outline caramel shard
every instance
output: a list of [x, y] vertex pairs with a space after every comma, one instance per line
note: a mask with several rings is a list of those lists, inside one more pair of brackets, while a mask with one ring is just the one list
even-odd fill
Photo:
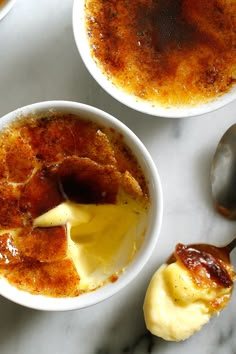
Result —
[[180, 261], [189, 271], [193, 279], [198, 286], [207, 287], [221, 287], [225, 288], [233, 286], [233, 280], [234, 274], [228, 257], [225, 256], [223, 252], [221, 252], [220, 248], [208, 245], [201, 244], [197, 245], [189, 245], [177, 244], [175, 254], [176, 259]]
[[87, 158], [83, 158], [74, 156], [63, 159], [65, 160], [60, 164], [51, 169], [51, 172], [56, 174], [60, 180], [63, 191], [69, 200], [79, 203], [91, 204], [115, 203], [120, 182], [120, 174], [114, 166], [110, 165], [101, 165]]
[[70, 297], [79, 295], [78, 285], [79, 281], [79, 277], [75, 268], [73, 264], [69, 259], [65, 259], [60, 261], [48, 263], [43, 263], [38, 261], [34, 261], [30, 260], [14, 267], [6, 274], [6, 277], [10, 283], [18, 287], [18, 288], [34, 294], [43, 294], [47, 296], [60, 297]]
[[[77, 124], [73, 130], [74, 135], [76, 143], [76, 152], [78, 156], [83, 157], [87, 157], [96, 162], [100, 164], [111, 164], [116, 165], [116, 160], [113, 149], [108, 138], [106, 134], [105, 134], [99, 129], [87, 131], [87, 135], [83, 132], [85, 135], [81, 138], [81, 122]], [[87, 136], [89, 132], [90, 136]]]
[[66, 226], [57, 226], [59, 227], [45, 228], [37, 228], [29, 230], [26, 228], [22, 229], [17, 238], [17, 246], [19, 250], [24, 257], [28, 257], [41, 262], [53, 262], [61, 260], [66, 257], [67, 253], [67, 241]]
[[106, 134], [104, 134], [101, 130], [97, 130], [96, 134], [95, 135], [94, 143], [95, 144], [91, 145], [91, 150], [89, 154], [89, 157], [93, 160], [101, 164], [112, 164], [116, 165], [116, 160], [115, 156], [114, 151], [108, 138]]
[[64, 199], [60, 192], [58, 184], [56, 178], [52, 177], [47, 169], [42, 169], [35, 174], [24, 187], [21, 194], [20, 201], [20, 207], [22, 211], [30, 213], [31, 217], [35, 218], [53, 208], [61, 203]]
[[75, 155], [82, 157], [86, 157], [91, 159], [98, 163], [103, 164], [116, 164], [116, 160], [115, 158], [113, 149], [107, 135], [102, 132], [98, 127], [98, 126], [90, 122], [83, 120], [74, 119], [74, 120], [68, 123], [71, 125], [71, 129], [73, 132], [73, 136], [76, 148]]
[[131, 175], [129, 171], [125, 171], [125, 172], [122, 177], [122, 185], [124, 189], [126, 192], [134, 197], [142, 197], [143, 195], [142, 189], [141, 188], [137, 180]]

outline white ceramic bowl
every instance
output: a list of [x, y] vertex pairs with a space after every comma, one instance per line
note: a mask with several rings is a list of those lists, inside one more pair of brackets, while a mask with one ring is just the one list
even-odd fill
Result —
[[4, 4], [1, 6], [0, 4], [0, 20], [4, 18], [9, 12], [12, 8], [16, 1], [17, 0], [5, 0]]
[[135, 110], [154, 116], [176, 118], [195, 116], [207, 113], [215, 110], [231, 102], [236, 99], [236, 86], [233, 87], [230, 92], [205, 104], [201, 104], [193, 106], [177, 107], [169, 107], [167, 108], [157, 104], [154, 105], [151, 103], [140, 99], [123, 91], [119, 88], [112, 84], [102, 72], [92, 57], [90, 48], [87, 37], [85, 22], [85, 13], [84, 9], [86, 0], [74, 0], [73, 11], [73, 27], [75, 40], [78, 50], [83, 61], [88, 70], [93, 77], [103, 89], [117, 100]]
[[75, 114], [98, 123], [104, 126], [108, 126], [119, 132], [123, 135], [125, 143], [129, 146], [133, 153], [137, 158], [147, 180], [151, 202], [148, 218], [147, 229], [143, 244], [134, 259], [124, 272], [115, 283], [110, 283], [99, 289], [93, 292], [72, 298], [52, 298], [39, 295], [35, 295], [19, 290], [11, 285], [2, 277], [0, 280], [0, 295], [27, 307], [41, 310], [56, 311], [63, 311], [83, 308], [97, 303], [110, 297], [115, 294], [131, 282], [135, 278], [145, 265], [152, 253], [157, 241], [161, 227], [163, 210], [162, 189], [160, 179], [156, 168], [146, 148], [133, 132], [126, 126], [117, 119], [105, 112], [87, 105], [73, 102], [61, 101], [50, 101], [33, 104], [16, 110], [6, 115], [0, 119], [0, 131], [10, 123], [18, 119], [19, 117], [26, 116], [32, 113], [37, 114], [47, 113], [50, 110]]

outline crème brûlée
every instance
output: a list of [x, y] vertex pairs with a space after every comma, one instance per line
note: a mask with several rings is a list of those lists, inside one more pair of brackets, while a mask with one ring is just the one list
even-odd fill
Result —
[[55, 297], [72, 297], [95, 290], [109, 282], [115, 282], [133, 259], [143, 242], [147, 225], [147, 218], [150, 201], [147, 183], [141, 168], [133, 154], [123, 140], [122, 136], [109, 127], [105, 127], [73, 115], [55, 112], [49, 112], [41, 116], [28, 116], [20, 119], [2, 132], [0, 139], [0, 275], [17, 288], [31, 293]]
[[179, 341], [187, 339], [209, 321], [212, 316], [218, 314], [222, 309], [226, 307], [231, 298], [233, 283], [235, 276], [233, 268], [230, 262], [226, 248], [219, 248], [212, 246], [203, 244], [186, 246], [181, 244], [177, 244], [174, 254], [167, 263], [162, 265], [156, 272], [152, 278], [146, 293], [144, 304], [144, 315], [147, 328], [151, 333], [164, 339], [170, 341]]
[[155, 0], [128, 0], [105, 1], [99, 0], [84, 0], [86, 27], [92, 57], [102, 72], [116, 87], [139, 100], [148, 102], [155, 106], [172, 107], [193, 106], [209, 102], [220, 97], [235, 87], [236, 77], [236, 63], [235, 48], [236, 34], [235, 30], [236, 24], [235, 16], [236, 10], [236, 0], [197, 0]]

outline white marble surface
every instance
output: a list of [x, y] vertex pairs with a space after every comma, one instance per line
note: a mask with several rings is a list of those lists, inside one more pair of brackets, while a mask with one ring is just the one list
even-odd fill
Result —
[[[223, 133], [236, 119], [236, 102], [210, 114], [199, 117], [184, 119], [168, 119], [151, 117], [134, 111], [117, 102], [102, 90], [88, 73], [77, 52], [72, 31], [72, 0], [40, 0], [36, 1], [18, 0], [13, 9], [0, 23], [0, 116], [18, 107], [38, 101], [56, 99], [73, 100], [90, 104], [103, 109], [112, 114], [124, 122], [138, 135], [148, 148], [158, 168], [162, 180], [164, 196], [164, 218], [159, 240], [152, 257], [140, 275], [131, 285], [109, 300], [87, 309], [64, 313], [52, 313], [29, 310], [0, 297], [0, 354], [119, 354], [123, 353], [132, 354], [199, 354], [236, 354], [236, 324], [235, 317], [236, 293], [227, 308], [200, 331], [188, 340], [180, 343], [169, 343], [151, 336], [145, 329], [142, 310], [143, 299], [147, 285], [154, 271], [171, 253], [176, 242], [208, 242], [218, 244], [223, 244], [229, 241], [235, 233], [236, 224], [223, 219], [213, 211], [209, 186], [209, 169], [213, 153], [217, 143]], [[232, 260], [236, 265], [236, 255], [233, 253]]]

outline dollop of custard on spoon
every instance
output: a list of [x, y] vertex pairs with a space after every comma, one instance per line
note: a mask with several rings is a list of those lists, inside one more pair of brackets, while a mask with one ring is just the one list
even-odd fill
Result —
[[157, 336], [169, 341], [179, 341], [187, 339], [209, 321], [212, 316], [217, 314], [226, 307], [231, 298], [235, 276], [232, 264], [230, 262], [227, 248], [220, 248], [209, 245], [202, 244], [188, 245], [177, 244], [175, 251], [168, 261], [159, 268], [152, 278], [146, 293], [144, 304], [144, 314], [146, 325], [150, 332]]

